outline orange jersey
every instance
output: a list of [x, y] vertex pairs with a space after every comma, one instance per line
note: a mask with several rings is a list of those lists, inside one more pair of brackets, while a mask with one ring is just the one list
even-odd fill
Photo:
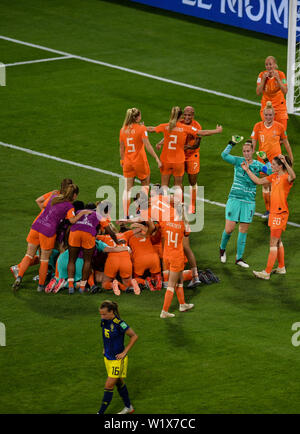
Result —
[[122, 234], [124, 238], [126, 238], [128, 244], [132, 251], [133, 259], [135, 259], [139, 257], [140, 256], [151, 254], [155, 254], [155, 251], [149, 237], [137, 237], [132, 230], [129, 230]]
[[266, 179], [272, 183], [271, 193], [270, 214], [279, 214], [285, 212], [289, 212], [288, 207], [287, 198], [291, 188], [293, 184], [288, 181], [288, 172], [281, 175], [275, 173], [270, 175]]
[[[186, 138], [186, 142], [185, 144], [189, 146], [193, 146], [195, 145], [196, 137], [189, 134], [188, 134]], [[185, 156], [186, 160], [196, 153], [200, 152], [199, 151], [199, 148], [192, 150], [189, 149], [185, 150]], [[199, 130], [203, 129], [202, 128], [200, 124], [195, 120], [193, 119], [191, 123], [189, 125], [198, 129]]]
[[[286, 112], [287, 111], [286, 107], [286, 103], [284, 95], [281, 90], [275, 77], [267, 78], [265, 84], [263, 91], [261, 103], [261, 108], [264, 109], [266, 105], [267, 101], [271, 101], [274, 108], [275, 112], [280, 111]], [[281, 81], [286, 85], [287, 82], [285, 74], [281, 71], [278, 71], [279, 75]], [[261, 84], [263, 74], [268, 71], [262, 71], [259, 75], [257, 80], [257, 84]]]
[[[279, 122], [273, 121], [272, 126], [266, 127], [263, 121], [262, 121], [255, 124], [253, 131], [251, 135], [251, 138], [259, 142], [259, 151], [263, 151], [266, 152], [268, 160], [271, 162], [277, 155], [281, 154], [281, 150], [280, 139], [286, 139], [287, 137], [286, 133], [283, 126]], [[257, 158], [261, 161], [263, 160]]]
[[148, 210], [149, 214], [149, 218], [150, 218], [154, 221], [168, 221], [174, 217], [174, 208], [170, 201], [170, 196], [166, 195], [154, 195], [156, 196], [151, 196], [149, 202], [149, 208]]
[[165, 222], [159, 222], [164, 243], [163, 258], [173, 258], [177, 257], [184, 258], [183, 239], [186, 233], [185, 225], [183, 221], [169, 221]]
[[97, 234], [96, 239], [101, 241], [108, 245], [110, 247], [116, 247], [116, 244], [109, 234], [104, 234], [106, 235], [98, 235]]
[[143, 139], [147, 138], [148, 134], [145, 126], [138, 124], [133, 124], [129, 127], [125, 127], [120, 130], [120, 144], [121, 142], [125, 145], [124, 163], [129, 162], [133, 164], [137, 163], [142, 161], [147, 162], [147, 158], [146, 153], [144, 146]]
[[186, 140], [188, 134], [194, 137], [197, 135], [197, 128], [193, 127], [194, 126], [184, 124], [180, 122], [177, 122], [175, 127], [170, 132], [168, 123], [161, 124], [154, 128], [157, 133], [163, 132], [164, 136], [164, 141], [163, 148], [162, 152], [160, 156], [160, 160], [164, 163], [184, 163], [185, 159], [184, 147]]

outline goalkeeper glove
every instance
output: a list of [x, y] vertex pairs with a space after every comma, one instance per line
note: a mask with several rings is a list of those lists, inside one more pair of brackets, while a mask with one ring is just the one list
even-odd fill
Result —
[[263, 151], [260, 151], [256, 152], [256, 155], [262, 159], [265, 163], [269, 163], [267, 162], [269, 161], [265, 152]]
[[233, 146], [234, 146], [239, 143], [242, 142], [243, 138], [244, 140], [243, 136], [235, 135], [233, 135], [231, 139], [228, 144], [229, 144]]

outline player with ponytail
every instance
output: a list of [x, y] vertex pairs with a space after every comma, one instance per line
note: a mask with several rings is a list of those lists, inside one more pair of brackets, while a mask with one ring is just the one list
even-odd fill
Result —
[[[114, 387], [116, 386], [125, 406], [118, 414], [129, 414], [135, 412], [131, 403], [126, 385], [123, 381], [127, 374], [128, 358], [127, 354], [139, 337], [134, 331], [125, 321], [120, 318], [118, 303], [107, 300], [100, 305], [99, 312], [101, 316], [101, 324], [104, 349], [104, 360], [108, 376], [105, 383], [103, 399], [98, 414], [103, 414], [106, 410], [112, 400]], [[125, 348], [124, 344], [124, 338], [126, 334], [130, 338], [129, 342]]]

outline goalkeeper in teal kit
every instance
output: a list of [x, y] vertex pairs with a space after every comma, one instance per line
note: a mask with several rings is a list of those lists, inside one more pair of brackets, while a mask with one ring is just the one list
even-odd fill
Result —
[[[237, 223], [239, 223], [239, 233], [237, 243], [237, 251], [235, 264], [248, 269], [249, 266], [243, 258], [249, 225], [252, 221], [255, 211], [256, 185], [249, 177], [241, 167], [241, 163], [245, 161], [249, 166], [251, 171], [258, 176], [260, 172], [268, 174], [272, 173], [271, 165], [266, 158], [264, 164], [252, 158], [254, 153], [251, 141], [246, 141], [243, 147], [243, 157], [234, 156], [230, 154], [232, 148], [244, 139], [239, 136], [232, 136], [231, 140], [221, 155], [224, 160], [234, 166], [234, 178], [226, 206], [225, 217], [225, 228], [223, 232], [220, 247], [220, 259], [222, 263], [226, 263], [226, 246]], [[264, 154], [259, 156], [265, 158]]]

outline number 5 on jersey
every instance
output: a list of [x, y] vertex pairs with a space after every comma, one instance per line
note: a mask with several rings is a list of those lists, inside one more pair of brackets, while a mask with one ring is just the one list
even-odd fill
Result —
[[135, 146], [133, 142], [132, 143], [133, 139], [134, 138], [127, 138], [127, 143], [128, 153], [131, 152], [135, 152]]

